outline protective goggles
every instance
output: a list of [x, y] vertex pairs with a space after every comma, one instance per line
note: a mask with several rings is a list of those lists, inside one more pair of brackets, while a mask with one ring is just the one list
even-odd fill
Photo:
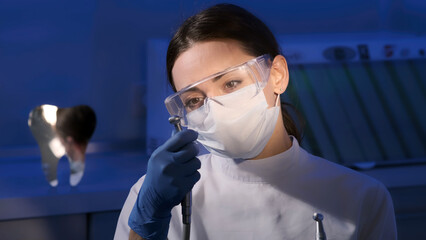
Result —
[[179, 116], [181, 119], [181, 123], [183, 126], [187, 126], [187, 114], [199, 109], [205, 105], [209, 101], [213, 101], [216, 103], [231, 108], [242, 107], [229, 104], [229, 101], [221, 101], [222, 97], [229, 94], [234, 93], [246, 87], [254, 85], [256, 89], [251, 95], [244, 94], [243, 97], [249, 100], [257, 95], [266, 86], [268, 79], [272, 62], [268, 54], [263, 55], [236, 66], [228, 68], [218, 73], [211, 75], [196, 82], [169, 96], [165, 100], [165, 104], [167, 109], [171, 116]]

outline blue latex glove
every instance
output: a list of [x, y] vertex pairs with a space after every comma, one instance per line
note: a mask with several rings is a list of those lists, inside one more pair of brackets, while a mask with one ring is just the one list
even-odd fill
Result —
[[128, 224], [137, 234], [146, 239], [166, 239], [168, 232], [172, 208], [180, 203], [186, 195], [200, 178], [198, 170], [202, 165], [197, 157], [198, 149], [194, 142], [197, 139], [198, 133], [192, 130], [184, 130], [174, 135], [160, 147], [155, 150], [148, 161], [147, 172], [136, 202], [129, 218]]

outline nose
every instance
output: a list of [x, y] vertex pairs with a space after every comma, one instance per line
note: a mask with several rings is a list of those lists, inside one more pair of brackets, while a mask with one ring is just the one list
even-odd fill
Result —
[[210, 102], [218, 104], [222, 106], [224, 105], [213, 97], [206, 97], [204, 100], [204, 109], [205, 113], [209, 112], [210, 110]]

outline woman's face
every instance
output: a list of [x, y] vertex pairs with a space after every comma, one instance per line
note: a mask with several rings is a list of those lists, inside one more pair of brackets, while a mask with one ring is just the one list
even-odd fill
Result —
[[[222, 71], [227, 68], [243, 63], [256, 57], [248, 54], [244, 51], [242, 49], [238, 42], [233, 40], [217, 40], [215, 41], [210, 41], [197, 43], [179, 56], [175, 62], [172, 73], [176, 90], [178, 91], [185, 87], [206, 77]], [[275, 102], [276, 96], [269, 81], [264, 90], [265, 96], [270, 107], [273, 106]], [[215, 93], [211, 93], [213, 97]], [[206, 91], [208, 95], [210, 93]]]

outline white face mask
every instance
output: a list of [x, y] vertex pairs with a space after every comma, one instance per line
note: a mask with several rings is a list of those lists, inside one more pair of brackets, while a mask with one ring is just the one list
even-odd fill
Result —
[[[248, 159], [253, 158], [260, 154], [266, 145], [273, 133], [278, 118], [279, 110], [279, 106], [269, 108], [264, 94], [262, 90], [254, 97], [247, 102], [247, 96], [253, 96], [257, 90], [255, 85], [253, 84], [237, 91], [229, 94], [208, 99], [207, 103], [198, 109], [187, 114], [188, 128], [199, 132], [198, 140], [210, 152], [219, 156], [237, 159]], [[215, 100], [220, 100], [226, 107], [217, 103]], [[240, 102], [242, 98], [244, 102]]]

